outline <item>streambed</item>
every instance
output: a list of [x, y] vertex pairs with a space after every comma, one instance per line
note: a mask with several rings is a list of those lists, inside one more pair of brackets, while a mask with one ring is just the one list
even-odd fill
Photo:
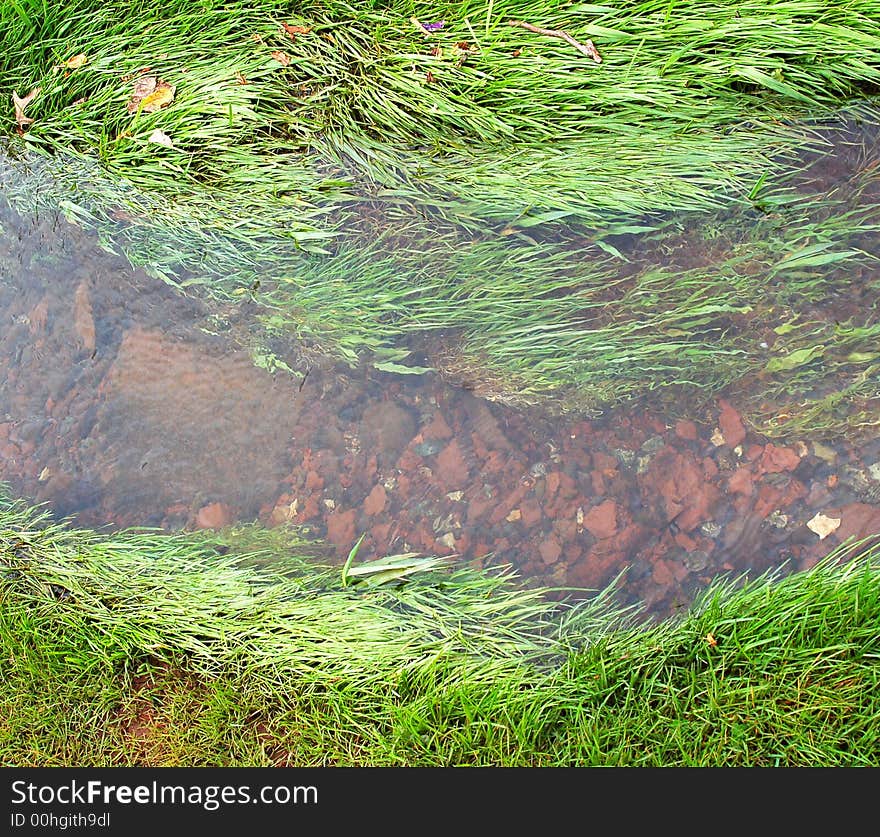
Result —
[[[771, 441], [747, 429], [736, 405], [736, 393], [708, 400], [687, 419], [642, 405], [616, 409], [599, 419], [494, 404], [433, 374], [408, 376], [336, 365], [289, 339], [259, 349], [258, 300], [225, 305], [188, 298], [104, 250], [90, 234], [51, 213], [22, 217], [3, 203], [0, 220], [0, 478], [24, 496], [49, 503], [56, 513], [93, 527], [157, 526], [172, 529], [225, 526], [239, 520], [303, 526], [308, 534], [327, 539], [341, 560], [364, 533], [361, 557], [412, 551], [453, 555], [476, 564], [512, 563], [528, 581], [557, 587], [599, 588], [626, 569], [619, 595], [661, 617], [685, 606], [717, 574], [806, 569], [850, 536], [865, 537], [880, 532], [880, 439], [802, 438]], [[826, 536], [815, 532], [817, 514], [836, 523]]]

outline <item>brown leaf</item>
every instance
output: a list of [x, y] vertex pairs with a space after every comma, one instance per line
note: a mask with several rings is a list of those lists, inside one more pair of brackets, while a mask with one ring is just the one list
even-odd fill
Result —
[[155, 91], [158, 80], [156, 76], [141, 76], [134, 81], [133, 88], [133, 93], [127, 105], [127, 109], [129, 113], [134, 113], [138, 108], [141, 101]]
[[307, 34], [311, 32], [311, 27], [282, 23], [282, 28], [291, 40], [295, 40], [295, 36], [298, 34]]
[[76, 69], [80, 68], [86, 64], [88, 60], [86, 54], [80, 53], [68, 59], [64, 64], [65, 67], [69, 69]]
[[290, 57], [285, 53], [281, 51], [273, 51], [271, 54], [272, 58], [279, 62], [283, 66], [288, 66], [291, 62]]
[[141, 110], [147, 112], [155, 112], [171, 103], [174, 99], [175, 87], [154, 76], [142, 76], [134, 81], [132, 96], [127, 105], [128, 113], [134, 113]]
[[27, 107], [40, 92], [41, 88], [37, 87], [21, 99], [14, 90], [12, 96], [15, 112], [15, 118], [19, 128], [22, 129], [27, 125], [33, 123], [35, 119], [25, 116], [24, 112]]
[[245, 76], [238, 70], [236, 73], [236, 80], [239, 85], [246, 85], [249, 83]]

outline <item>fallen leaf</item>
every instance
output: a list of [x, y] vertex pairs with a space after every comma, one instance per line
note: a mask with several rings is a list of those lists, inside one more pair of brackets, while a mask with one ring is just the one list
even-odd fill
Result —
[[250, 40], [256, 43], [264, 44], [264, 40], [262, 36], [258, 33], [252, 33], [250, 36]]
[[164, 82], [158, 82], [154, 91], [142, 99], [140, 103], [140, 110], [147, 112], [155, 112], [168, 105], [173, 101], [176, 87]]
[[521, 509], [514, 509], [507, 515], [505, 519], [509, 522], [514, 522], [520, 520], [522, 516]]
[[705, 636], [705, 640], [710, 647], [716, 647], [718, 643], [711, 632]]
[[152, 132], [148, 138], [148, 142], [157, 144], [167, 148], [173, 148], [173, 143], [169, 136], [157, 128]]
[[137, 78], [134, 82], [132, 95], [127, 105], [127, 109], [130, 114], [136, 112], [140, 104], [144, 99], [155, 91], [158, 81], [157, 77], [148, 75]]
[[285, 53], [281, 51], [273, 51], [271, 54], [272, 58], [279, 62], [283, 66], [289, 66], [291, 60], [289, 56]]
[[720, 429], [716, 427], [713, 432], [712, 436], [710, 438], [711, 443], [716, 447], [719, 447], [725, 444], [725, 440], [723, 435]]
[[80, 68], [86, 64], [88, 60], [86, 54], [80, 53], [68, 59], [64, 64], [65, 67], [69, 69], [76, 69]]
[[37, 87], [21, 99], [15, 91], [11, 92], [15, 111], [15, 119], [20, 129], [29, 124], [33, 123], [35, 119], [25, 116], [24, 112], [27, 107], [40, 92], [41, 88]]
[[821, 540], [838, 529], [841, 523], [841, 519], [831, 518], [819, 512], [806, 524], [809, 529], [818, 535]]
[[435, 82], [435, 78], [431, 70], [427, 71], [425, 79], [427, 84], [428, 83], [434, 83]]
[[238, 70], [236, 73], [236, 81], [241, 85], [245, 85], [249, 83], [245, 76]]
[[307, 34], [311, 31], [311, 27], [282, 23], [282, 27], [290, 39], [294, 41], [297, 34]]

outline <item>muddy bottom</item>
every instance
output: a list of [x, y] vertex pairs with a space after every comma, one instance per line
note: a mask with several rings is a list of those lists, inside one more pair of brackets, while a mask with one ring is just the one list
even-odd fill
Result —
[[[343, 557], [364, 532], [363, 557], [407, 551], [447, 554], [478, 564], [513, 564], [528, 581], [556, 587], [601, 588], [626, 569], [619, 591], [622, 602], [642, 602], [650, 614], [663, 617], [685, 606], [718, 574], [805, 570], [846, 539], [880, 532], [880, 439], [857, 446], [835, 439], [799, 439], [785, 445], [770, 442], [746, 429], [731, 395], [689, 420], [672, 420], [643, 407], [617, 411], [601, 421], [547, 416], [491, 404], [432, 375], [415, 378], [335, 367], [292, 345], [256, 345], [255, 302], [220, 308], [188, 299], [101, 249], [80, 230], [55, 217], [21, 218], [5, 207], [0, 210], [0, 477], [23, 496], [50, 503], [55, 512], [91, 526], [215, 527], [256, 518], [268, 525], [296, 524], [329, 541]], [[299, 374], [270, 368], [280, 359]]]

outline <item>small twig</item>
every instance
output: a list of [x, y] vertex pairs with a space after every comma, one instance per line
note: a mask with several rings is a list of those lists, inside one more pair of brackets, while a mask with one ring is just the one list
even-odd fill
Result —
[[601, 63], [602, 59], [591, 39], [582, 44], [566, 32], [562, 30], [552, 30], [539, 27], [533, 25], [525, 22], [510, 20], [507, 25], [523, 28], [529, 31], [542, 35], [561, 39], [572, 45], [582, 53], [597, 63]]

